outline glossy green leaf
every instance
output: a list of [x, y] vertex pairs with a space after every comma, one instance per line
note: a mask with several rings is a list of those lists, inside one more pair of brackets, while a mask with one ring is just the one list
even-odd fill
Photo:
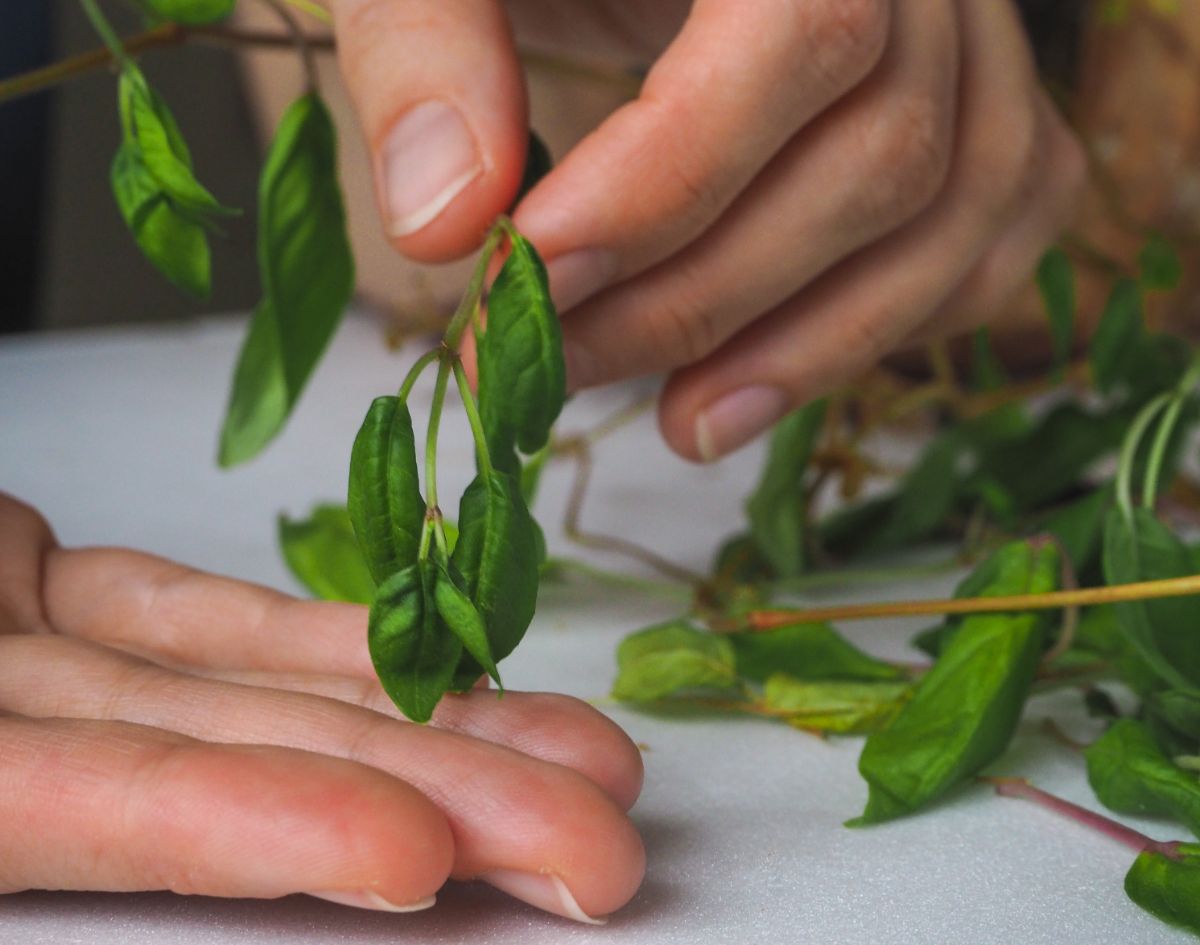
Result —
[[1053, 248], [1044, 255], [1037, 268], [1036, 281], [1050, 325], [1056, 369], [1060, 371], [1070, 358], [1073, 339], [1073, 327], [1076, 307], [1074, 277], [1070, 260], [1061, 249]]
[[366, 604], [372, 603], [376, 586], [361, 552], [345, 507], [336, 505], [318, 505], [307, 518], [293, 520], [282, 514], [277, 519], [278, 540], [285, 560], [294, 576], [315, 596], [321, 599]]
[[822, 400], [810, 404], [792, 413], [778, 424], [773, 431], [766, 461], [758, 486], [746, 503], [751, 537], [758, 552], [770, 565], [778, 577], [794, 577], [804, 570], [808, 502], [804, 487], [805, 471], [824, 422], [827, 401]]
[[186, 25], [201, 25], [215, 22], [225, 18], [231, 14], [238, 0], [140, 0], [151, 11], [164, 19]]
[[504, 689], [492, 654], [484, 619], [448, 569], [439, 566], [435, 594], [435, 600], [438, 613], [447, 627], [461, 642], [465, 650], [481, 668]]
[[1177, 861], [1157, 852], [1143, 851], [1137, 858], [1125, 878], [1124, 887], [1129, 898], [1145, 910], [1164, 922], [1200, 935], [1200, 853], [1189, 844], [1180, 848], [1182, 856]]
[[1200, 836], [1200, 782], [1195, 775], [1175, 765], [1159, 748], [1151, 734], [1143, 724], [1132, 719], [1120, 719], [1085, 750], [1089, 782], [1102, 804], [1118, 813], [1140, 816], [1168, 817], [1181, 823]]
[[1160, 234], [1152, 234], [1139, 253], [1139, 276], [1142, 287], [1149, 291], [1171, 291], [1177, 288], [1182, 277], [1183, 269], [1179, 256], [1173, 245]]
[[770, 631], [730, 634], [726, 637], [734, 647], [738, 674], [753, 680], [763, 681], [778, 672], [799, 680], [895, 680], [903, 677], [904, 670], [870, 656], [848, 642], [829, 625], [824, 623], [800, 623]]
[[514, 233], [511, 251], [488, 296], [486, 329], [477, 335], [480, 411], [491, 444], [498, 430], [504, 430], [526, 454], [538, 452], [549, 440], [550, 431], [561, 410], [565, 397], [565, 371], [560, 324], [549, 293], [545, 268], [531, 243]]
[[428, 722], [441, 696], [451, 688], [463, 648], [460, 639], [445, 626], [436, 606], [437, 565], [425, 559], [398, 572], [379, 587], [369, 615], [368, 640], [371, 658], [382, 686], [399, 709], [414, 722]]
[[372, 402], [353, 444], [350, 465], [347, 510], [366, 563], [376, 582], [382, 583], [394, 573], [413, 564], [417, 559], [425, 518], [426, 504], [420, 492], [413, 427], [407, 404], [395, 396], [383, 396]]
[[727, 689], [739, 686], [732, 644], [723, 637], [694, 628], [683, 618], [643, 629], [628, 636], [622, 641], [617, 651], [618, 673], [612, 692], [613, 697], [624, 701], [643, 702], [655, 701], [683, 692], [700, 689]]
[[[1124, 602], [1114, 605], [1120, 624], [1130, 645], [1151, 669], [1168, 685], [1175, 688], [1188, 688], [1189, 684], [1200, 684], [1200, 624], [1197, 620], [1197, 596]], [[1150, 512], [1138, 507], [1128, 519], [1119, 509], [1111, 509], [1106, 520], [1104, 543], [1104, 571], [1107, 584], [1119, 584], [1186, 576], [1193, 573], [1191, 556], [1187, 546]]]
[[[1016, 726], [1043, 651], [1046, 618], [1042, 613], [1027, 612], [1012, 614], [985, 614], [968, 616], [945, 644], [935, 665], [919, 682], [913, 696], [889, 727], [867, 739], [858, 767], [869, 786], [869, 798], [863, 814], [849, 825], [856, 826], [880, 822], [915, 812], [983, 768], [1005, 751]], [[1060, 560], [1053, 545], [1029, 542], [1022, 544], [1025, 567], [1006, 566], [984, 590], [991, 594], [1039, 593], [1056, 588]]]
[[119, 209], [138, 246], [149, 261], [174, 284], [196, 298], [207, 298], [211, 289], [211, 257], [206, 229], [191, 216], [178, 210], [150, 173], [135, 146], [125, 143], [118, 150], [111, 169], [111, 185]]
[[194, 175], [191, 155], [180, 130], [165, 102], [150, 86], [136, 65], [129, 63], [122, 67], [119, 80], [118, 97], [124, 145], [137, 150], [138, 156], [163, 193], [181, 210], [199, 214], [228, 214], [238, 212], [221, 205]]
[[458, 522], [459, 537], [450, 561], [463, 577], [463, 588], [484, 619], [492, 655], [498, 663], [517, 646], [531, 622], [536, 607], [539, 563], [535, 526], [515, 480], [505, 473], [494, 471], [491, 475], [479, 474], [463, 494]]
[[1109, 297], [1090, 345], [1090, 360], [1094, 381], [1098, 389], [1106, 393], [1110, 391], [1127, 376], [1137, 350], [1142, 345], [1144, 337], [1141, 288], [1135, 280], [1123, 278], [1116, 283]]
[[805, 730], [839, 734], [868, 734], [883, 730], [898, 714], [911, 692], [909, 683], [885, 682], [804, 681], [781, 672], [767, 678], [762, 699], [772, 713], [784, 716], [790, 724]]
[[279, 124], [260, 178], [258, 254], [263, 293], [241, 351], [220, 442], [219, 463], [228, 467], [256, 456], [282, 428], [340, 320], [354, 285], [354, 269], [337, 175], [335, 130], [325, 105], [312, 93], [293, 102]]

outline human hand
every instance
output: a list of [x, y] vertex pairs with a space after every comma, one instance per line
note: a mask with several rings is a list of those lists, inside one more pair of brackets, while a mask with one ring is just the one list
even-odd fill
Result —
[[[1011, 2], [856, 0], [664, 3], [512, 1], [506, 7], [521, 39], [569, 53], [658, 56], [639, 95], [575, 147], [517, 208], [515, 220], [545, 256], [563, 321], [570, 387], [577, 389], [661, 370], [671, 374], [660, 402], [660, 426], [670, 446], [689, 459], [713, 459], [741, 445], [790, 410], [845, 383], [890, 351], [914, 341], [967, 330], [997, 314], [1068, 220], [1084, 181], [1083, 153], [1038, 85], [1024, 33]], [[454, 258], [477, 244], [488, 222], [512, 201], [521, 174], [526, 140], [526, 100], [508, 19], [497, 0], [331, 0], [344, 75], [374, 157], [380, 207], [395, 248], [427, 262]]]
[[542, 909], [584, 921], [624, 905], [640, 884], [644, 861], [640, 838], [624, 814], [639, 794], [642, 772], [639, 751], [611, 721], [578, 700], [550, 694], [475, 692], [443, 698], [430, 727], [403, 722], [375, 680], [365, 645], [366, 609], [351, 605], [299, 601], [267, 589], [204, 574], [141, 553], [112, 549], [63, 550], [37, 512], [0, 493], [0, 851], [0, 894], [29, 888], [122, 891], [165, 889], [187, 894], [272, 898], [300, 891], [350, 905], [398, 912], [426, 908], [447, 878], [480, 878]]

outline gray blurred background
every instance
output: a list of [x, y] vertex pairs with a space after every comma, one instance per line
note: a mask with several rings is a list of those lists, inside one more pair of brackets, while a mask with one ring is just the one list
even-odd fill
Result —
[[[191, 301], [172, 288], [142, 259], [114, 206], [108, 183], [109, 166], [119, 139], [114, 76], [109, 72], [91, 73], [59, 87], [54, 91], [0, 104], [0, 332], [177, 319], [202, 312], [247, 310], [255, 304], [258, 292], [254, 253], [254, 202], [259, 148], [234, 55], [225, 49], [190, 45], [146, 52], [140, 60], [152, 82], [169, 103], [192, 148], [198, 175], [223, 203], [244, 209], [244, 216], [227, 221], [225, 237], [213, 240], [215, 290], [207, 303]], [[0, 79], [99, 45], [76, 0], [4, 0], [0, 32]], [[1050, 75], [1069, 76], [1085, 0], [1020, 0], [1037, 40], [1043, 67]], [[122, 33], [142, 27], [127, 5], [105, 1], [104, 7]]]

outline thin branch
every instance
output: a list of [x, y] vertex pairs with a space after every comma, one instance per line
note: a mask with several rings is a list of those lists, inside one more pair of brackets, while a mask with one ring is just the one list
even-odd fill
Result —
[[1070, 607], [1200, 595], [1200, 574], [1184, 577], [1034, 594], [971, 598], [935, 599], [881, 603], [843, 605], [805, 609], [778, 609], [753, 611], [745, 616], [748, 628], [759, 632], [801, 622], [823, 622], [904, 616], [952, 615], [1059, 609]]
[[315, 94], [319, 89], [318, 75], [314, 52], [307, 40], [306, 34], [290, 8], [286, 5], [285, 0], [259, 0], [272, 10], [284, 25], [292, 45], [296, 50], [303, 64], [306, 84], [308, 94]]

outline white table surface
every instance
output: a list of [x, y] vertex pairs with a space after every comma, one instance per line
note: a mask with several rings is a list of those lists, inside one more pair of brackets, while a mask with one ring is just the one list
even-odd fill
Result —
[[[0, 944], [83, 943], [90, 945], [280, 943], [473, 943], [758, 943], [1156, 943], [1192, 941], [1149, 917], [1125, 899], [1121, 885], [1133, 853], [1024, 802], [996, 798], [983, 786], [962, 790], [924, 816], [858, 831], [840, 825], [861, 811], [867, 790], [856, 772], [859, 739], [820, 741], [780, 725], [751, 719], [671, 720], [600, 702], [634, 739], [647, 745], [645, 790], [632, 815], [647, 842], [648, 873], [640, 894], [604, 927], [586, 927], [545, 915], [480, 885], [450, 885], [428, 913], [378, 915], [295, 896], [276, 901], [225, 901], [200, 897], [32, 892], [0, 897]], [[281, 510], [303, 515], [316, 499], [342, 499], [349, 446], [370, 398], [395, 388], [413, 354], [388, 354], [370, 320], [352, 317], [342, 329], [285, 434], [259, 461], [229, 473], [214, 467], [215, 441], [242, 323], [220, 318], [180, 327], [10, 338], [0, 341], [0, 486], [41, 508], [66, 544], [126, 544], [216, 571], [296, 591], [274, 547], [274, 517]], [[711, 468], [691, 467], [668, 454], [648, 416], [600, 445], [586, 524], [630, 536], [700, 570], [722, 537], [739, 527], [741, 498], [753, 483], [760, 451], [754, 448]], [[662, 599], [578, 582], [546, 590], [526, 643], [503, 665], [506, 684], [519, 689], [555, 689], [602, 701], [613, 680], [615, 647], [622, 635], [679, 609]], [[995, 772], [1022, 775], [1066, 798], [1093, 805], [1081, 762], [1038, 731], [1048, 714], [1082, 738], [1097, 733], [1072, 692], [1034, 699], [1012, 750]], [[845, 626], [853, 640], [884, 656], [911, 656], [905, 643], [921, 622], [896, 620]], [[456, 409], [443, 437], [442, 490], [448, 495], [465, 483], [470, 462], [467, 431]], [[558, 522], [569, 479], [566, 468], [551, 467], [537, 507], [555, 552], [580, 555], [560, 537]], [[627, 390], [578, 397], [565, 412], [562, 429], [585, 427], [631, 398]], [[955, 580], [951, 577], [902, 586], [828, 590], [824, 598], [863, 599], [948, 592]], [[1130, 821], [1157, 836], [1181, 836], [1172, 826]], [[626, 562], [592, 555], [594, 563], [628, 569]]]

